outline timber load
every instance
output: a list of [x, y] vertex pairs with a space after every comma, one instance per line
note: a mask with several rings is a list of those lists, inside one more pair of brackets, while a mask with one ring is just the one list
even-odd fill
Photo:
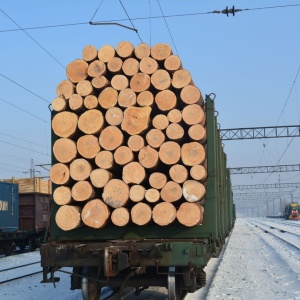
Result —
[[54, 138], [52, 151], [55, 159], [50, 170], [50, 178], [54, 186], [53, 199], [58, 206], [55, 218], [58, 226], [63, 230], [70, 230], [83, 226], [99, 229], [109, 225], [120, 226], [136, 225], [141, 226], [153, 223], [163, 227], [175, 223], [190, 227], [202, 224], [203, 219], [207, 172], [206, 143], [206, 119], [204, 103], [200, 90], [193, 82], [190, 72], [184, 68], [179, 57], [173, 54], [170, 46], [161, 42], [151, 47], [143, 43], [134, 47], [129, 41], [121, 41], [116, 48], [106, 44], [99, 49], [90, 45], [84, 47], [81, 58], [70, 62], [66, 69], [67, 78], [59, 83], [56, 90], [56, 97], [52, 102], [52, 129]]

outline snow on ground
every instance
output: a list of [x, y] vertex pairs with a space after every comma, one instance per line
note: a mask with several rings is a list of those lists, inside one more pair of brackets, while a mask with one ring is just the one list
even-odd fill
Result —
[[[187, 295], [186, 300], [234, 300], [267, 300], [300, 299], [300, 254], [297, 250], [278, 241], [269, 234], [248, 223], [246, 219], [237, 219], [234, 229], [228, 242], [226, 250], [223, 255], [219, 258], [220, 264], [217, 269], [217, 273], [208, 290], [204, 288], [199, 292]], [[44, 284], [39, 282], [42, 280], [42, 274], [38, 274], [27, 278], [21, 279], [16, 282], [10, 282], [0, 286], [0, 300], [7, 300], [78, 300], [82, 299], [80, 290], [70, 291], [70, 275], [58, 272], [54, 276], [58, 276], [62, 279], [56, 285], [55, 289], [52, 284]], [[34, 252], [8, 257], [0, 256], [0, 270], [13, 266], [21, 265], [29, 262], [38, 261], [40, 258], [39, 250]], [[215, 273], [218, 259], [212, 259], [206, 269], [206, 273]], [[299, 230], [284, 222], [286, 228], [293, 229], [295, 232]], [[3, 276], [0, 272], [0, 281], [4, 280]], [[284, 220], [275, 220], [283, 224]], [[300, 240], [294, 239], [300, 244]]]

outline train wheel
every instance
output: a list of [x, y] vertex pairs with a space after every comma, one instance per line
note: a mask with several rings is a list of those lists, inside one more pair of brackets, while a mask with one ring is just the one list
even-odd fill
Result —
[[82, 287], [82, 296], [84, 300], [99, 300], [100, 298], [101, 292], [101, 288], [98, 283], [92, 278], [97, 279], [98, 273], [98, 267], [86, 267], [88, 268], [84, 268], [83, 272]]
[[176, 275], [175, 272], [175, 267], [169, 267], [168, 282], [168, 299], [171, 300], [179, 300], [183, 299], [182, 283], [182, 278], [180, 275]]

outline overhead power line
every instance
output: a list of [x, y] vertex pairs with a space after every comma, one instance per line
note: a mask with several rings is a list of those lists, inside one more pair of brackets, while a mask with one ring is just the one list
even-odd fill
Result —
[[[116, 22], [143, 20], [168, 18], [187, 17], [191, 17], [201, 15], [218, 14], [222, 12], [226, 13], [226, 9], [221, 11], [216, 10], [208, 12], [184, 13], [186, 14], [176, 14], [160, 16], [152, 16], [144, 17], [128, 18], [108, 20], [104, 20], [96, 22], [92, 22], [93, 23]], [[40, 26], [19, 28], [13, 29], [0, 30], [0, 33], [9, 32], [29, 30], [33, 30], [53, 28], [62, 27], [75, 26], [90, 25], [88, 24], [93, 25], [91, 23], [92, 19], [90, 22], [83, 22], [71, 23], [51, 25]], [[278, 6], [260, 7], [243, 9], [239, 9], [239, 11], [248, 11], [263, 10], [272, 9], [287, 8], [300, 6], [300, 3], [298, 4], [282, 5]], [[95, 17], [93, 16], [92, 20]]]

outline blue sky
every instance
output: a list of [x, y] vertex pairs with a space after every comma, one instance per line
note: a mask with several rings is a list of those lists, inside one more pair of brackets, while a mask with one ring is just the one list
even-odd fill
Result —
[[[151, 45], [162, 42], [170, 44], [173, 49], [173, 53], [179, 55], [185, 69], [189, 70], [197, 87], [201, 90], [203, 94], [216, 93], [215, 105], [219, 113], [218, 120], [222, 128], [236, 128], [299, 124], [300, 78], [296, 76], [300, 63], [300, 43], [299, 34], [300, 6], [276, 8], [271, 7], [297, 4], [297, 1], [253, 1], [167, 0], [123, 0], [121, 5], [120, 0], [86, 1], [43, 1], [31, 0], [27, 1], [3, 0], [0, 5], [0, 42], [1, 46], [0, 67], [0, 178], [30, 177], [31, 159], [36, 166], [37, 176], [47, 176], [48, 172], [37, 165], [50, 163], [51, 157], [50, 130], [50, 112], [48, 106], [56, 96], [56, 87], [61, 80], [66, 79], [65, 66], [76, 58], [81, 58], [81, 53], [85, 45], [93, 45], [98, 48], [106, 44], [116, 46], [120, 40], [129, 40], [135, 47], [142, 41]], [[271, 140], [224, 141], [224, 149], [227, 154], [229, 167], [287, 164], [299, 164], [299, 138], [280, 138]], [[266, 174], [232, 175], [233, 185], [242, 184], [293, 182], [299, 182], [299, 172]], [[127, 26], [134, 26], [139, 33], [119, 26], [93, 26], [88, 24], [91, 21], [115, 21]], [[220, 10], [234, 6], [239, 9], [251, 9], [238, 12], [234, 17], [221, 14], [206, 14], [215, 10]], [[176, 15], [182, 16], [149, 19], [148, 16], [162, 16], [162, 11], [165, 16]], [[27, 29], [46, 26], [54, 26], [49, 28]], [[118, 21], [129, 17], [133, 21]], [[70, 26], [56, 26], [54, 25], [78, 24]], [[299, 195], [298, 191], [294, 191], [294, 195]]]

